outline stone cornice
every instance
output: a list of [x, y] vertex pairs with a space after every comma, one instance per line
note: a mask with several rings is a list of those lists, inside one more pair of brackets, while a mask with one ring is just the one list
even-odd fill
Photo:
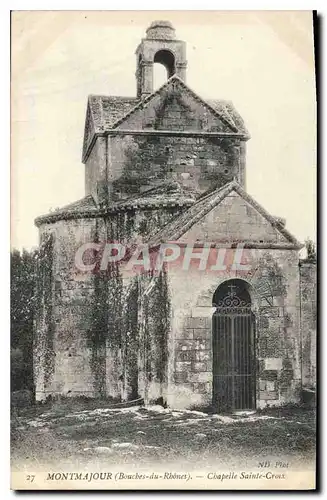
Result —
[[188, 208], [194, 203], [189, 201], [182, 202], [178, 201], [146, 201], [135, 202], [126, 200], [126, 203], [122, 203], [103, 208], [99, 208], [96, 210], [84, 210], [73, 212], [69, 211], [53, 212], [53, 213], [37, 217], [34, 222], [37, 227], [38, 227], [44, 224], [49, 224], [64, 220], [93, 219], [117, 214], [123, 212], [146, 209], [147, 210], [152, 210], [175, 207], [185, 207], [186, 210]]
[[159, 130], [130, 130], [110, 129], [106, 131], [99, 133], [94, 133], [93, 137], [88, 146], [82, 159], [83, 164], [84, 162], [85, 164], [98, 137], [102, 137], [119, 135], [160, 136], [188, 137], [205, 137], [228, 138], [233, 138], [238, 139], [242, 141], [247, 141], [250, 139], [250, 135], [238, 132], [216, 132], [196, 131], [198, 132], [190, 131], [181, 131]]
[[[267, 242], [253, 240], [249, 241], [240, 241], [236, 240], [228, 241], [224, 240], [212, 242], [203, 241], [189, 242], [177, 240], [178, 241], [171, 241], [165, 242], [175, 244], [181, 247], [185, 247], [190, 244], [192, 244], [194, 248], [200, 248], [204, 247], [217, 248], [235, 249], [241, 247], [247, 249], [265, 249], [296, 250], [300, 250], [303, 246], [301, 243], [295, 244], [287, 242], [273, 242], [265, 241]], [[150, 244], [151, 248], [154, 249], [160, 246], [163, 242], [159, 243]]]

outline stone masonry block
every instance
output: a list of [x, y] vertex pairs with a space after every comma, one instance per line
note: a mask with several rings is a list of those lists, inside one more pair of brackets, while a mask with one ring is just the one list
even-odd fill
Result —
[[273, 318], [269, 318], [269, 328], [277, 328], [281, 326], [283, 326], [283, 319], [279, 317], [271, 317]]
[[204, 394], [208, 392], [209, 390], [209, 385], [208, 383], [200, 382], [201, 383], [197, 382], [198, 383], [193, 383], [193, 391], [196, 393]]
[[261, 400], [274, 400], [278, 399], [278, 395], [277, 392], [260, 391], [259, 398]]
[[293, 366], [293, 362], [292, 359], [288, 358], [284, 358], [286, 359], [283, 359], [283, 369], [290, 370], [292, 370]]
[[[192, 310], [192, 318], [196, 319], [197, 318], [203, 318], [203, 322], [200, 322], [204, 325], [197, 328], [203, 328], [210, 327], [211, 321], [212, 316], [216, 309], [210, 305], [211, 306], [206, 306], [194, 307]], [[205, 223], [200, 223], [200, 227], [201, 226]]]
[[276, 381], [278, 377], [278, 372], [275, 370], [265, 370], [267, 371], [263, 371], [261, 375], [263, 381], [264, 380]]
[[190, 371], [192, 363], [190, 362], [176, 362], [176, 372], [186, 372], [186, 373]]
[[209, 349], [210, 345], [210, 341], [203, 339], [194, 339], [192, 340], [177, 340], [176, 343], [176, 350], [186, 351], [191, 350], [205, 350]]
[[279, 358], [283, 356], [284, 350], [282, 344], [282, 339], [279, 338], [275, 336], [271, 337], [265, 338], [259, 340], [259, 348], [260, 356], [270, 359], [272, 359]]
[[210, 327], [211, 319], [211, 317], [192, 317], [190, 323], [190, 324], [192, 328], [205, 328]]
[[263, 361], [265, 361], [265, 370], [278, 370], [278, 371], [282, 369], [283, 362], [282, 358], [267, 358]]
[[211, 351], [207, 350], [202, 350], [204, 351], [196, 351], [195, 354], [195, 360], [198, 361], [211, 361]]
[[[186, 316], [184, 320], [184, 328], [187, 329], [193, 329], [193, 318], [190, 316]], [[178, 314], [184, 315], [182, 310], [182, 313], [178, 312]], [[174, 311], [174, 315], [177, 315], [176, 311], [175, 313]]]
[[266, 316], [264, 316], [260, 318], [260, 324], [261, 328], [267, 328], [269, 325], [269, 318]]
[[260, 380], [259, 383], [259, 390], [261, 391], [265, 391], [266, 389], [266, 381], [264, 380]]
[[211, 382], [212, 380], [212, 372], [190, 372], [189, 375], [189, 381], [192, 382]]
[[281, 372], [280, 377], [280, 383], [284, 384], [288, 384], [292, 381], [294, 376], [294, 372], [293, 369], [285, 369]]
[[196, 342], [195, 349], [198, 350], [202, 351], [203, 350], [208, 350], [210, 347], [211, 342], [209, 340], [201, 339], [196, 339], [195, 342]]
[[266, 316], [270, 318], [275, 318], [279, 317], [279, 307], [261, 307], [260, 310], [260, 316]]
[[267, 339], [266, 337], [264, 338], [259, 338], [259, 351], [261, 356], [265, 356], [265, 352], [267, 347]]
[[192, 365], [192, 372], [205, 372], [210, 370], [210, 362], [206, 361], [201, 361], [203, 362], [193, 362]]
[[186, 361], [190, 361], [195, 360], [195, 356], [196, 352], [191, 350], [186, 350], [188, 351], [177, 351], [176, 354], [176, 361], [181, 361], [185, 362]]
[[270, 393], [275, 392], [276, 390], [276, 381], [266, 381], [266, 391]]
[[184, 351], [193, 350], [195, 349], [196, 341], [194, 340], [177, 340], [176, 343], [176, 350], [179, 351]]
[[208, 327], [207, 329], [193, 329], [193, 338], [196, 339], [205, 339], [210, 340], [211, 336], [211, 331]]
[[187, 382], [188, 374], [187, 372], [178, 372], [174, 374], [174, 377], [175, 383], [185, 383]]
[[182, 330], [180, 334], [179, 333], [181, 339], [189, 339], [189, 340], [193, 339], [193, 329], [188, 329], [186, 328]]

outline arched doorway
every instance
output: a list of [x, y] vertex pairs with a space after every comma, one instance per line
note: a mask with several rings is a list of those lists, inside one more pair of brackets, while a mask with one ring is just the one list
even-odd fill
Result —
[[256, 376], [255, 371], [256, 367], [255, 346], [254, 315], [251, 309], [251, 299], [248, 289], [248, 284], [239, 278], [222, 283], [217, 289], [213, 297], [213, 305], [216, 309], [213, 315], [212, 322], [213, 354], [213, 404], [218, 412], [245, 409], [255, 409], [256, 403]]

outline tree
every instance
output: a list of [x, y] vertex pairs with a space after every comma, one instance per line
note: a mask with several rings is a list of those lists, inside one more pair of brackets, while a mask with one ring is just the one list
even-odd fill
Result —
[[305, 241], [305, 245], [307, 254], [307, 259], [310, 260], [315, 261], [316, 259], [316, 249], [315, 244], [311, 239], [307, 238]]
[[14, 249], [11, 253], [11, 380], [12, 390], [27, 389], [33, 389], [33, 326], [35, 302], [35, 271], [36, 251], [29, 252], [24, 249], [21, 254], [18, 250]]

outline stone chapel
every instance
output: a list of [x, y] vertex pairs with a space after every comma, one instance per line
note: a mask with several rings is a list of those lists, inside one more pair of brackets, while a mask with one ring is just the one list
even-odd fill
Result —
[[[37, 277], [38, 308], [34, 336], [34, 370], [36, 398], [84, 396], [119, 401], [130, 401], [142, 398], [145, 404], [159, 403], [174, 408], [213, 407], [215, 411], [254, 409], [300, 401], [302, 388], [315, 386], [315, 261], [298, 259], [302, 245], [286, 228], [284, 219], [271, 215], [246, 192], [246, 144], [251, 135], [231, 101], [203, 99], [187, 85], [186, 43], [177, 38], [174, 27], [168, 21], [153, 21], [136, 49], [136, 95], [132, 97], [89, 95], [87, 105], [82, 157], [85, 168], [85, 197], [35, 220], [40, 236]], [[128, 272], [124, 261], [113, 266], [109, 273], [93, 267], [93, 272], [76, 269], [76, 252], [91, 243], [93, 250], [87, 254], [86, 261], [91, 265], [103, 242], [119, 242], [130, 247], [144, 243], [154, 250], [163, 243], [173, 242], [192, 263], [186, 270], [180, 260], [157, 271]], [[195, 254], [203, 252], [214, 262], [221, 247], [225, 256], [234, 255], [240, 245], [251, 258], [249, 270], [236, 269], [231, 265], [221, 265], [218, 271], [204, 268]], [[167, 69], [167, 81], [158, 89], [153, 88], [154, 63], [161, 63]]]

